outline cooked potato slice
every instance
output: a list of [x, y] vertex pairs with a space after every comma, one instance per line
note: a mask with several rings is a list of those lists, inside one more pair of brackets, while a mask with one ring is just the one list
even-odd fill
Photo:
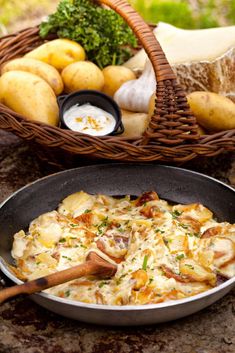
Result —
[[197, 262], [192, 259], [182, 259], [180, 262], [179, 269], [180, 267], [180, 272], [184, 275], [188, 276], [192, 281], [201, 282], [207, 282], [215, 284], [216, 280], [216, 276], [210, 269], [206, 269], [198, 264]]
[[70, 214], [74, 217], [76, 217], [80, 215], [86, 211], [91, 209], [95, 201], [95, 197], [89, 194], [82, 191], [78, 192], [70, 195], [63, 200], [58, 209], [58, 212], [63, 214], [66, 215]]
[[204, 223], [209, 220], [212, 219], [213, 215], [213, 214], [211, 211], [201, 204], [197, 203], [192, 203], [194, 204], [182, 205], [177, 205], [173, 206], [173, 212], [177, 210], [179, 212], [183, 212], [185, 217], [187, 215], [188, 215], [202, 223]]
[[132, 273], [132, 277], [135, 281], [133, 288], [133, 289], [138, 290], [142, 287], [145, 286], [148, 280], [148, 276], [146, 271], [142, 269], [140, 269]]
[[231, 262], [230, 262], [224, 266], [222, 266], [219, 270], [219, 274], [220, 274], [227, 278], [231, 278], [235, 276], [235, 260]]
[[230, 240], [232, 239], [225, 238], [215, 237], [217, 238], [212, 238], [209, 247], [214, 253], [214, 258], [213, 262], [216, 267], [220, 267], [224, 265], [230, 261], [235, 257], [235, 244]]
[[35, 258], [36, 264], [37, 262], [40, 266], [40, 263], [42, 263], [47, 266], [51, 268], [55, 268], [57, 264], [57, 260], [50, 255], [51, 254], [46, 253], [42, 253], [38, 255]]
[[186, 252], [188, 251], [188, 239], [186, 235], [175, 235], [171, 237], [170, 236], [168, 243], [168, 247], [171, 253]]

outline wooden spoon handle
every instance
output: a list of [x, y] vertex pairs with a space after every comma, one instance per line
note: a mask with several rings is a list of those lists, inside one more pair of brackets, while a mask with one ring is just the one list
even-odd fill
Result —
[[87, 258], [87, 261], [81, 265], [75, 266], [65, 270], [56, 272], [47, 276], [36, 279], [25, 283], [20, 285], [16, 285], [8, 288], [3, 289], [0, 293], [0, 304], [4, 302], [7, 299], [20, 294], [32, 294], [40, 291], [84, 276], [95, 275], [99, 275], [103, 277], [109, 277], [115, 274], [117, 268], [113, 265], [104, 260], [95, 253], [90, 253]]

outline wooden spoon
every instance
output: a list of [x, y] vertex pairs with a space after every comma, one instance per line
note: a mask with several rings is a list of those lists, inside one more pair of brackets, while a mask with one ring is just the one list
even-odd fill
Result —
[[0, 304], [9, 298], [21, 294], [32, 294], [57, 285], [79, 278], [85, 276], [94, 275], [98, 276], [102, 278], [107, 278], [111, 277], [115, 274], [117, 270], [117, 266], [108, 262], [102, 258], [94, 252], [90, 252], [86, 258], [86, 262], [80, 265], [72, 267], [68, 269], [61, 271], [56, 272], [47, 276], [43, 277], [30, 281], [24, 283], [24, 284], [12, 286], [13, 287], [6, 288], [0, 291]]

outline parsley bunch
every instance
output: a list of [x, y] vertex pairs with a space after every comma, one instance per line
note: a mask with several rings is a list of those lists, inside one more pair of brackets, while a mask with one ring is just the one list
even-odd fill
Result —
[[112, 64], [121, 64], [130, 57], [131, 53], [127, 46], [136, 46], [136, 39], [132, 31], [120, 16], [112, 10], [100, 7], [91, 0], [62, 0], [58, 6], [57, 11], [53, 14], [49, 16], [47, 21], [41, 23], [40, 28], [40, 36], [43, 38], [52, 33], [56, 34], [61, 38], [67, 38], [76, 41], [84, 47], [88, 59], [97, 64], [100, 68]]

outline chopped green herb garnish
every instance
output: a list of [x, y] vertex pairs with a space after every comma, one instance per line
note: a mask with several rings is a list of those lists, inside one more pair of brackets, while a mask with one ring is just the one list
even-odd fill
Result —
[[109, 283], [105, 281], [103, 281], [99, 284], [99, 288], [101, 288], [105, 285]]
[[62, 255], [62, 258], [64, 258], [70, 261], [71, 261], [73, 260], [69, 257], [64, 255]]
[[68, 297], [70, 294], [71, 293], [70, 290], [67, 290], [65, 293], [65, 297]]
[[156, 230], [155, 228], [155, 233], [165, 234], [164, 233], [166, 232], [158, 228]]
[[70, 227], [77, 227], [78, 225], [79, 224], [75, 224], [72, 223], [71, 222]]
[[173, 218], [174, 219], [175, 219], [181, 215], [183, 213], [177, 210], [176, 210], [172, 212], [171, 213], [171, 214]]
[[39, 265], [41, 262], [41, 261], [39, 261], [35, 263], [37, 264], [35, 265]]
[[166, 246], [168, 246], [168, 244], [172, 242], [172, 239], [167, 239], [164, 237], [163, 236], [163, 241]]
[[104, 230], [103, 228], [107, 227], [109, 223], [108, 222], [108, 217], [104, 218], [104, 219], [100, 225], [99, 223], [98, 230], [98, 234], [102, 234]]
[[90, 209], [86, 209], [84, 212], [84, 214], [89, 213], [92, 211]]
[[81, 247], [85, 249], [87, 249], [87, 246], [86, 246], [82, 244], [80, 244], [80, 248]]
[[177, 258], [175, 259], [180, 260], [184, 258], [184, 254], [180, 254], [175, 257]]
[[186, 264], [184, 265], [188, 267], [193, 270], [194, 270], [194, 266], [193, 266], [190, 264]]
[[152, 276], [149, 280], [149, 284], [151, 284], [154, 280], [154, 278]]
[[66, 241], [66, 239], [65, 238], [61, 238], [59, 241], [59, 243], [65, 243]]
[[178, 225], [184, 229], [188, 229], [188, 225], [184, 224], [180, 222], [177, 224], [180, 224]]
[[146, 255], [145, 254], [143, 262], [142, 269], [146, 271], [147, 270], [147, 266], [148, 256]]

